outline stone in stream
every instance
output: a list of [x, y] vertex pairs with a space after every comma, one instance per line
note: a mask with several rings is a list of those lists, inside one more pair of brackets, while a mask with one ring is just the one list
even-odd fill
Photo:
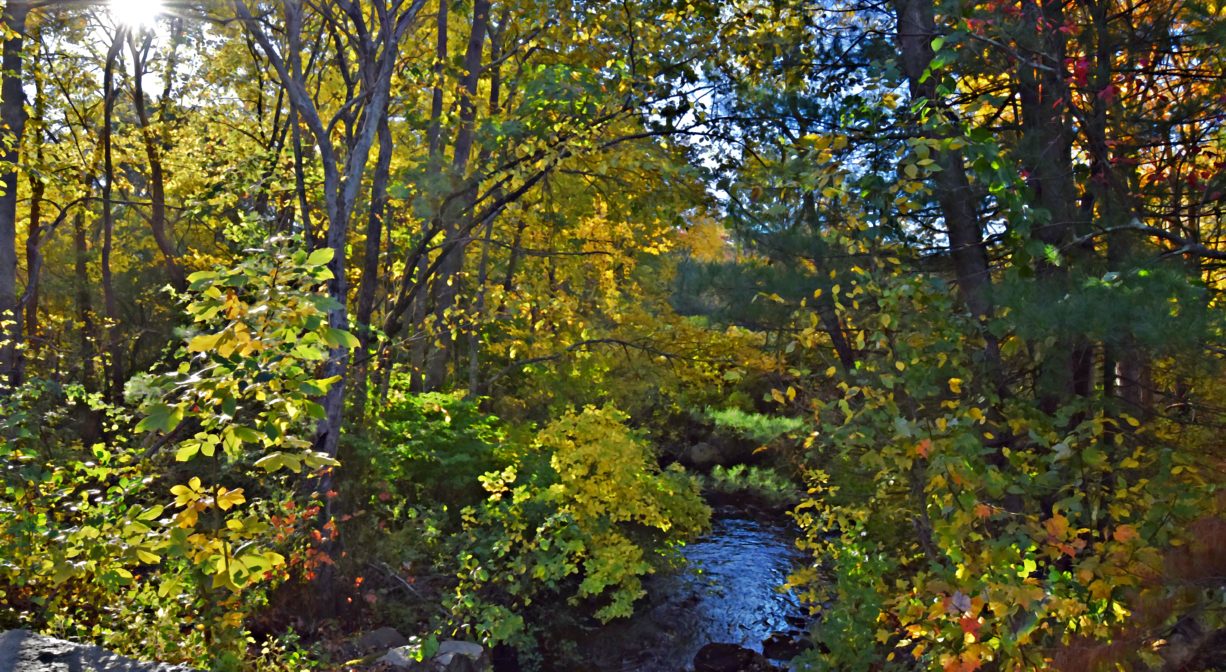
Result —
[[413, 672], [488, 672], [491, 668], [489, 657], [482, 646], [475, 643], [457, 640], [446, 640], [441, 642], [433, 657], [428, 661], [420, 663], [412, 659], [419, 647], [411, 645], [391, 649], [378, 662], [394, 667], [411, 670]]
[[712, 643], [704, 646], [699, 650], [694, 659], [694, 672], [776, 672], [780, 669], [772, 665], [765, 656], [755, 651], [734, 644], [722, 643]]
[[776, 632], [762, 642], [763, 655], [770, 659], [781, 660], [790, 660], [796, 657], [806, 650], [813, 647], [811, 643], [802, 639], [783, 632]]
[[115, 654], [96, 646], [79, 644], [40, 635], [24, 630], [11, 630], [0, 634], [0, 672], [194, 672], [186, 666], [141, 662]]

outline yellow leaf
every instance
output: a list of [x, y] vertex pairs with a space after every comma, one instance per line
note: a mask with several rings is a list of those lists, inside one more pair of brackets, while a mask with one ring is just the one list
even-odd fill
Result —
[[217, 506], [223, 510], [227, 510], [233, 506], [240, 504], [246, 501], [241, 488], [230, 491], [222, 486], [217, 496]]
[[950, 378], [948, 382], [949, 387], [951, 391], [955, 394], [960, 394], [963, 381], [959, 378]]
[[189, 352], [205, 352], [214, 349], [225, 332], [219, 332], [215, 334], [200, 335], [188, 341], [187, 348]]

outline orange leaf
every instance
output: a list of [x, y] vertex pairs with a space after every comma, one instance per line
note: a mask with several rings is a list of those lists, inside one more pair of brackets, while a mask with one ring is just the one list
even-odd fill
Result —
[[930, 439], [926, 438], [918, 443], [915, 447], [916, 453], [921, 457], [927, 458], [930, 452], [932, 443]]
[[1113, 537], [1117, 542], [1125, 543], [1131, 540], [1139, 538], [1139, 534], [1134, 526], [1130, 525], [1121, 525], [1114, 530]]
[[1064, 516], [1060, 514], [1056, 514], [1051, 518], [1044, 522], [1044, 526], [1051, 538], [1058, 540], [1063, 540], [1067, 535], [1069, 523], [1068, 519]]

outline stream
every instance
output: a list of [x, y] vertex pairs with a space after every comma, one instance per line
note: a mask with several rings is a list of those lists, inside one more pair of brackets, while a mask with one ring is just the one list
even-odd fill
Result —
[[780, 631], [798, 634], [806, 619], [796, 596], [778, 591], [794, 564], [804, 559], [794, 545], [795, 532], [786, 521], [769, 521], [753, 518], [735, 509], [715, 509], [711, 531], [682, 550], [690, 566], [679, 571], [650, 577], [644, 584], [649, 594], [631, 619], [608, 624], [592, 633], [579, 647], [580, 656], [593, 672], [680, 672], [691, 669], [694, 656], [702, 646], [714, 642], [735, 644], [761, 652], [763, 640]]

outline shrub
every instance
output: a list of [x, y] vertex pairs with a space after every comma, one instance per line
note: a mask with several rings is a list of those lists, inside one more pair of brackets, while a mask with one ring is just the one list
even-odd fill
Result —
[[678, 467], [660, 470], [648, 442], [625, 425], [627, 416], [611, 407], [590, 407], [567, 413], [539, 431], [533, 450], [549, 456], [548, 468], [526, 472], [513, 465], [482, 477], [490, 499], [465, 511], [468, 550], [461, 554], [460, 582], [452, 609], [463, 624], [494, 641], [510, 641], [523, 636], [523, 610], [543, 595], [563, 595], [571, 605], [592, 605], [601, 622], [630, 615], [635, 601], [644, 594], [641, 578], [676, 557], [675, 546], [703, 530], [709, 524], [709, 510], [699, 497], [696, 483]]
[[788, 508], [800, 502], [803, 494], [797, 484], [772, 468], [747, 465], [734, 465], [730, 467], [715, 465], [709, 476], [703, 479], [704, 489], [709, 496], [745, 499], [760, 503], [768, 507], [778, 509]]

